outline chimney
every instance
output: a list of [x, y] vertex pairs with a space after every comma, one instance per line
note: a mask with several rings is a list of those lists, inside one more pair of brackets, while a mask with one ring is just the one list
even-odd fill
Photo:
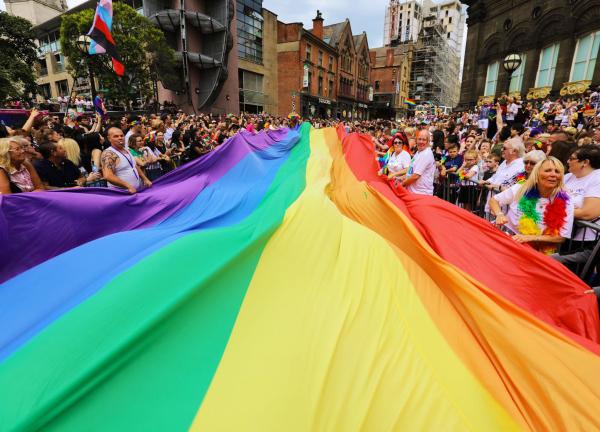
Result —
[[313, 20], [313, 27], [312, 31], [313, 35], [322, 40], [323, 38], [323, 20], [321, 12], [317, 9], [317, 15]]

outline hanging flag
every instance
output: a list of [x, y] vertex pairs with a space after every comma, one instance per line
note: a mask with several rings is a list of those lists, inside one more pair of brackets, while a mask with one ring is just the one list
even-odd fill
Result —
[[112, 58], [113, 69], [117, 75], [124, 76], [124, 66], [117, 51], [115, 42], [111, 34], [113, 10], [112, 5], [112, 0], [100, 0], [97, 6], [93, 24], [88, 34], [92, 40], [89, 49], [89, 54], [91, 55], [108, 53]]
[[416, 106], [416, 101], [415, 103], [414, 99], [406, 99], [405, 98], [404, 103], [410, 106]]

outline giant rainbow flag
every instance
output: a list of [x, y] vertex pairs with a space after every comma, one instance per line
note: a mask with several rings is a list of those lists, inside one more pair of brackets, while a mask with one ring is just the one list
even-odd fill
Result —
[[257, 134], [241, 132], [216, 151], [158, 180], [153, 188], [134, 195], [106, 190], [53, 191], [0, 197], [0, 431], [355, 431], [467, 431], [600, 431], [600, 332], [596, 302], [579, 280], [551, 259], [516, 243], [484, 221], [438, 199], [392, 190], [378, 175], [371, 139], [339, 129], [312, 129], [306, 123], [298, 129]]

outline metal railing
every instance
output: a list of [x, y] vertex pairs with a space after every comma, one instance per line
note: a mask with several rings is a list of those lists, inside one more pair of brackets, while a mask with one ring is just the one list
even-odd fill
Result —
[[[565, 265], [583, 281], [591, 286], [600, 286], [600, 236], [600, 225], [595, 223], [581, 220], [575, 220], [572, 232], [571, 238], [563, 243], [560, 249], [560, 253], [552, 256]], [[498, 189], [485, 187], [471, 180], [459, 180], [457, 176], [451, 174], [445, 178], [439, 179], [435, 186], [434, 194], [444, 200], [460, 207], [472, 213], [489, 221], [493, 221], [494, 217], [490, 212], [487, 204], [490, 198], [502, 191]], [[502, 208], [503, 212], [507, 213], [507, 208]]]

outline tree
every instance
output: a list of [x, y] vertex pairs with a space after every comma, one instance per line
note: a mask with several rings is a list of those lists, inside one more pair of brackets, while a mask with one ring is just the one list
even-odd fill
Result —
[[3, 53], [0, 57], [0, 104], [9, 99], [17, 99], [29, 94], [35, 94], [37, 87], [33, 67], [37, 59], [37, 48], [34, 41], [35, 37], [31, 22], [23, 18], [10, 15], [5, 12], [0, 12], [0, 53]]
[[68, 70], [75, 77], [88, 77], [88, 64], [94, 75], [99, 79], [109, 98], [122, 102], [130, 107], [131, 101], [136, 99], [141, 95], [146, 98], [152, 96], [152, 82], [155, 75], [168, 88], [177, 89], [181, 79], [177, 72], [177, 64], [174, 51], [168, 46], [162, 31], [154, 26], [147, 18], [139, 14], [128, 5], [114, 1], [112, 34], [125, 69], [125, 77], [120, 77], [115, 74], [110, 66], [110, 58], [107, 54], [88, 56], [80, 51], [77, 45], [77, 40], [79, 36], [87, 33], [91, 27], [95, 10], [86, 9], [76, 13], [63, 15], [61, 23], [60, 38], [63, 53], [68, 59]]

